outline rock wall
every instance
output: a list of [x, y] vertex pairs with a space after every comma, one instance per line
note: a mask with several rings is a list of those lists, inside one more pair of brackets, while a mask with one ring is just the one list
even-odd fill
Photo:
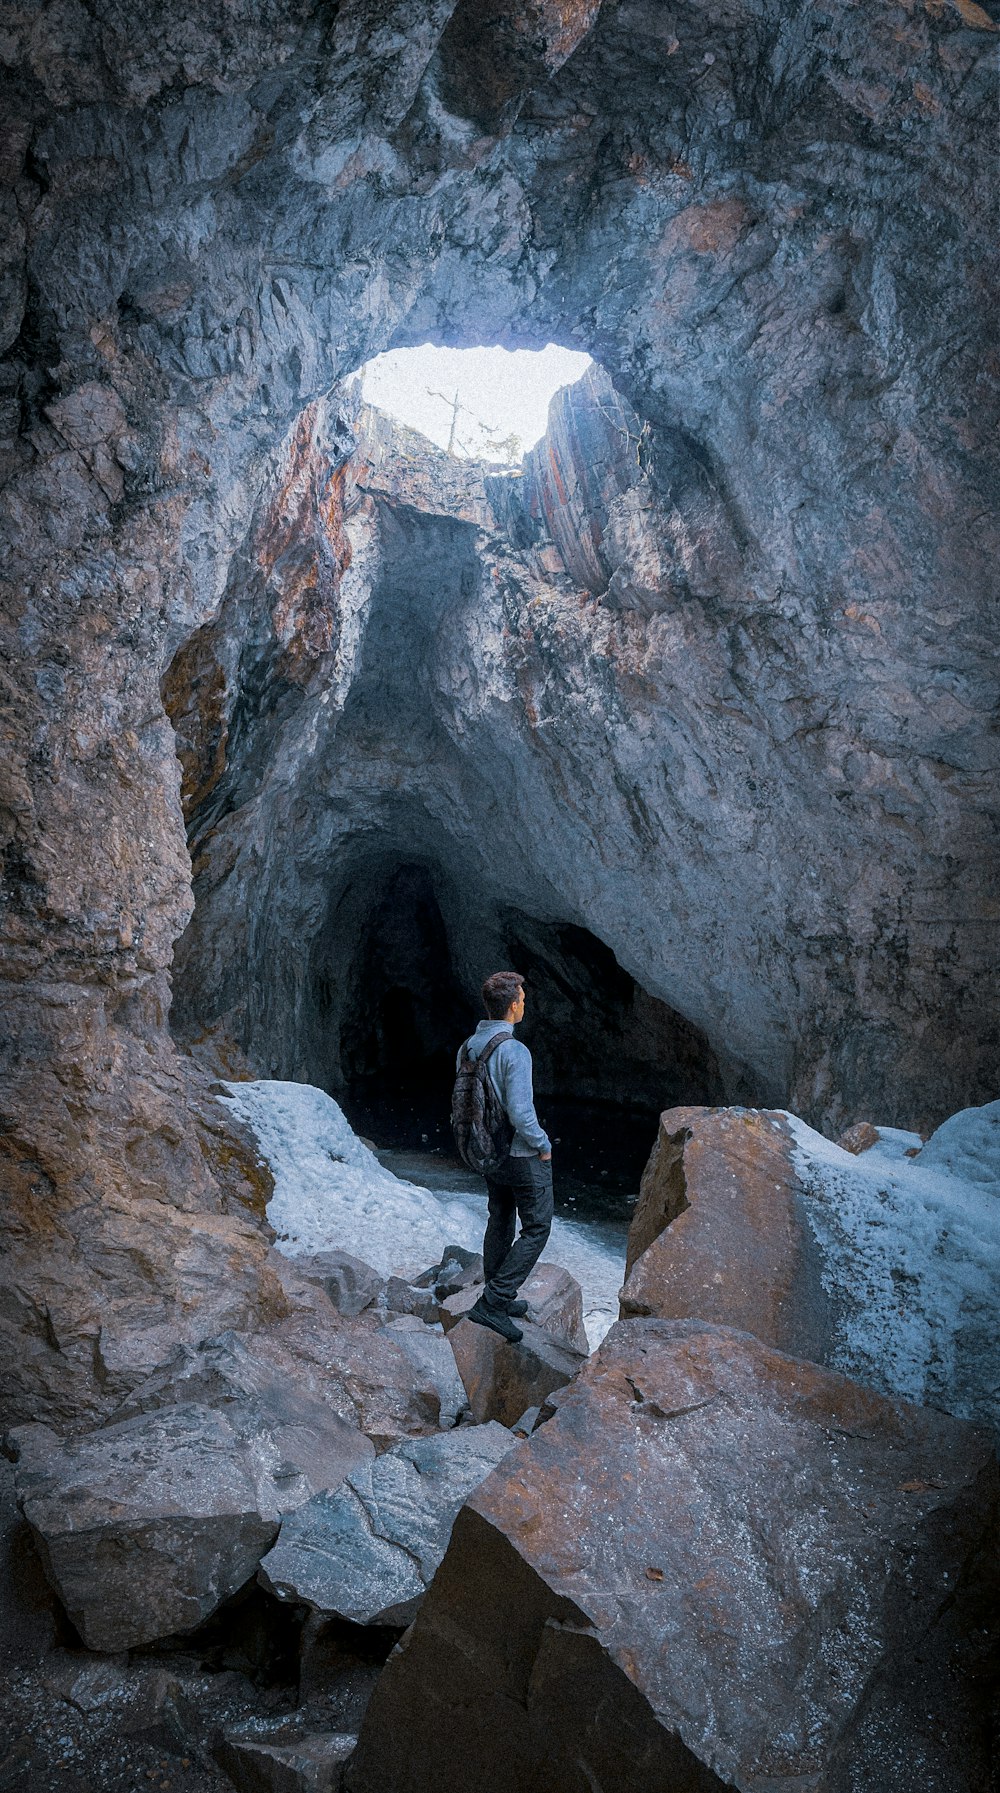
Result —
[[[986, 273], [993, 19], [974, 2], [800, 15], [761, 0], [730, 8], [543, 1], [512, 14], [478, 0], [358, 1], [333, 13], [306, 0], [241, 1], [218, 18], [189, 3], [147, 9], [141, 26], [113, 0], [14, 14], [3, 41], [4, 248], [0, 282], [3, 551], [4, 1159], [15, 1188], [3, 1323], [31, 1343], [33, 1400], [78, 1401], [106, 1375], [103, 1340], [154, 1298], [196, 1334], [227, 1279], [262, 1314], [261, 1239], [227, 1208], [218, 1163], [203, 1154], [166, 1024], [172, 950], [192, 911], [176, 755], [160, 692], [166, 674], [190, 796], [219, 804], [206, 875], [218, 879], [226, 796], [273, 892], [263, 788], [303, 776], [274, 717], [340, 706], [358, 734], [380, 727], [378, 654], [388, 667], [399, 573], [451, 569], [424, 639], [453, 702], [446, 767], [418, 819], [411, 788], [445, 737], [399, 672], [392, 693], [410, 704], [407, 754], [384, 772], [423, 856], [449, 846], [484, 795], [459, 749], [467, 716], [484, 717], [502, 796], [530, 819], [504, 877], [514, 903], [545, 925], [578, 917], [645, 989], [707, 1038], [731, 1092], [785, 1099], [813, 1117], [930, 1120], [981, 1096], [995, 1038], [991, 895], [982, 878], [994, 796], [984, 722], [995, 696], [983, 628], [987, 568], [996, 560], [991, 277]], [[374, 351], [427, 339], [587, 346], [641, 424], [627, 483], [588, 478], [596, 424], [565, 420], [566, 448], [535, 459], [522, 529], [544, 526], [556, 556], [537, 595], [511, 589], [506, 548], [467, 603], [478, 564], [470, 522], [381, 506], [389, 569], [376, 604], [329, 469], [340, 454], [325, 395]], [[251, 894], [225, 949], [273, 968], [259, 1027], [282, 1037], [316, 967], [271, 937]], [[479, 849], [470, 842], [439, 902], [459, 907]], [[177, 1226], [200, 1236], [198, 1273], [178, 1277]], [[304, 865], [320, 933], [330, 914], [321, 865]], [[373, 876], [381, 847], [373, 834], [353, 843], [355, 875]], [[577, 469], [563, 532], [553, 467]], [[226, 606], [258, 634], [217, 645]], [[335, 925], [354, 925], [349, 893]]]

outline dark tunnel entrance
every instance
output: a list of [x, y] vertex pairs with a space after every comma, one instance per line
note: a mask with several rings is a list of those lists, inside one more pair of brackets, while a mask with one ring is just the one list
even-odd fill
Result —
[[704, 1037], [669, 1006], [643, 990], [604, 943], [579, 925], [543, 923], [511, 910], [493, 917], [488, 930], [490, 962], [485, 964], [456, 927], [446, 888], [426, 864], [403, 863], [383, 872], [357, 933], [354, 960], [341, 988], [339, 1087], [333, 1090], [355, 1129], [389, 1149], [451, 1157], [449, 1102], [457, 1047], [483, 1013], [477, 984], [483, 975], [504, 965], [524, 973], [529, 1008], [518, 1034], [532, 1050], [537, 1112], [558, 1146], [560, 1196], [576, 1211], [608, 1212], [607, 1203], [635, 1195], [662, 1109], [681, 1103], [717, 1103], [725, 1099], [718, 1064]]
[[467, 1028], [468, 1004], [455, 975], [445, 925], [428, 867], [404, 863], [391, 875], [383, 893], [371, 911], [348, 982], [348, 1004], [341, 1027], [340, 1067], [348, 1088], [370, 1088], [372, 1100], [382, 1088], [389, 1095], [397, 1089], [408, 1097], [443, 1089], [448, 1084], [457, 1040]]

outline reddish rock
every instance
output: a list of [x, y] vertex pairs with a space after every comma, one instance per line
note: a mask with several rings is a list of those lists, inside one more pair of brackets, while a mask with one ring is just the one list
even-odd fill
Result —
[[630, 1228], [621, 1316], [693, 1317], [737, 1327], [792, 1353], [823, 1362], [832, 1347], [830, 1320], [814, 1269], [815, 1250], [801, 1216], [801, 1184], [791, 1158], [791, 1138], [784, 1118], [777, 1112], [736, 1109], [677, 1108], [662, 1114], [657, 1140], [643, 1176], [637, 1208]]
[[837, 1143], [843, 1149], [855, 1155], [861, 1155], [879, 1142], [879, 1130], [869, 1122], [862, 1121], [855, 1124], [842, 1134]]
[[462, 1318], [447, 1335], [477, 1424], [496, 1419], [503, 1425], [513, 1426], [529, 1407], [541, 1405], [546, 1397], [573, 1379], [586, 1359], [585, 1354], [573, 1351], [540, 1328], [523, 1321], [518, 1322], [523, 1334], [522, 1342], [514, 1346], [488, 1328]]
[[987, 1793], [987, 1724], [955, 1650], [972, 1601], [985, 1614], [997, 1520], [998, 1476], [991, 1440], [962, 1422], [863, 1390], [843, 1377], [785, 1356], [740, 1333], [694, 1322], [620, 1322], [561, 1399], [555, 1416], [470, 1496], [413, 1629], [387, 1665], [368, 1712], [345, 1783], [355, 1793], [584, 1793], [597, 1787], [646, 1793], [845, 1793], [921, 1786], [939, 1793]]
[[[583, 1299], [581, 1287], [568, 1271], [555, 1264], [539, 1263], [517, 1294], [528, 1303], [527, 1320], [573, 1350], [585, 1354], [590, 1351], [583, 1320]], [[463, 1289], [442, 1302], [439, 1315], [447, 1333], [469, 1310], [482, 1291], [481, 1283]]]

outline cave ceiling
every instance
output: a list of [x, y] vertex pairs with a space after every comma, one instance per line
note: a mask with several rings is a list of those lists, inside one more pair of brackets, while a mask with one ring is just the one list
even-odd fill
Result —
[[[988, 1094], [995, 1055], [995, 661], [986, 617], [997, 544], [995, 289], [991, 246], [996, 25], [975, 0], [906, 0], [873, 14], [852, 5], [577, 3], [237, 4], [226, 9], [70, 3], [9, 13], [2, 43], [3, 266], [0, 270], [2, 529], [5, 1124], [23, 1299], [11, 1324], [38, 1342], [34, 1373], [66, 1392], [91, 1373], [94, 1319], [71, 1273], [38, 1268], [40, 1214], [67, 1266], [85, 1262], [110, 1308], [135, 1294], [108, 1241], [125, 1216], [146, 1234], [145, 1263], [172, 1265], [163, 1301], [200, 1301], [202, 1258], [231, 1226], [232, 1304], [260, 1300], [259, 1247], [240, 1228], [188, 1111], [188, 1081], [167, 1025], [176, 942], [224, 1016], [229, 959], [248, 952], [294, 870], [313, 954], [341, 898], [329, 862], [368, 817], [396, 856], [419, 828], [458, 891], [479, 890], [492, 929], [502, 896], [539, 925], [586, 927], [648, 993], [701, 1030], [735, 1096], [781, 1100], [831, 1127], [862, 1115], [920, 1125]], [[521, 507], [403, 490], [387, 461], [356, 509], [358, 422], [345, 412], [341, 384], [375, 352], [425, 341], [585, 348], [638, 422], [635, 473], [586, 477], [601, 451], [601, 409], [567, 408], [523, 475]], [[287, 1035], [310, 963], [285, 942], [259, 1023]], [[182, 775], [200, 888], [228, 906], [229, 938], [206, 924], [196, 948]], [[479, 769], [519, 821], [490, 872]], [[393, 838], [385, 820], [387, 694], [401, 760]], [[321, 821], [325, 863], [311, 863], [306, 830]], [[437, 617], [414, 587], [450, 594]]]

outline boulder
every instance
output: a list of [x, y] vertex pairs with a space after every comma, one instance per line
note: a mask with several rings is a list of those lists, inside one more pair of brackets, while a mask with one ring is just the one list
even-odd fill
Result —
[[583, 1318], [583, 1292], [579, 1282], [566, 1270], [557, 1264], [539, 1262], [519, 1291], [519, 1296], [528, 1302], [528, 1321], [578, 1353], [588, 1354], [590, 1349]]
[[301, 1284], [314, 1294], [317, 1306], [258, 1334], [225, 1333], [194, 1348], [177, 1349], [158, 1373], [145, 1381], [116, 1413], [119, 1418], [193, 1398], [214, 1405], [247, 1397], [267, 1408], [273, 1420], [287, 1413], [294, 1424], [326, 1424], [327, 1413], [364, 1432], [381, 1449], [405, 1437], [438, 1428], [441, 1398], [435, 1382], [384, 1327], [383, 1316], [368, 1308], [350, 1322], [337, 1315], [316, 1285]]
[[801, 1185], [792, 1157], [792, 1141], [785, 1117], [773, 1111], [682, 1108], [667, 1111], [660, 1118], [657, 1140], [644, 1172], [628, 1238], [625, 1281], [621, 1296], [621, 1317], [699, 1318], [743, 1329], [792, 1354], [825, 1361], [831, 1346], [816, 1285], [815, 1250], [801, 1216]]
[[[558, 1265], [540, 1262], [519, 1291], [519, 1297], [528, 1302], [527, 1320], [575, 1351], [589, 1353], [589, 1344], [584, 1326], [582, 1288], [570, 1273]], [[441, 1301], [440, 1317], [446, 1333], [465, 1316], [482, 1291], [481, 1276], [478, 1282], [467, 1285]]]
[[443, 1302], [463, 1290], [482, 1283], [484, 1274], [483, 1258], [481, 1254], [458, 1245], [449, 1245], [446, 1249], [435, 1277], [434, 1288], [438, 1301]]
[[246, 1398], [213, 1408], [197, 1400], [168, 1403], [65, 1443], [43, 1425], [18, 1428], [10, 1437], [19, 1455], [16, 1490], [47, 1574], [87, 1647], [111, 1653], [195, 1628], [254, 1574], [257, 1564], [276, 1537], [282, 1515], [374, 1456], [370, 1441], [327, 1409], [304, 1402], [292, 1387], [280, 1412]]
[[334, 1308], [345, 1317], [353, 1317], [374, 1303], [384, 1290], [386, 1279], [364, 1261], [343, 1250], [329, 1250], [293, 1259], [294, 1266], [305, 1280], [314, 1283], [323, 1289]]
[[368, 1307], [352, 1322], [340, 1322], [335, 1314], [332, 1324], [320, 1325], [300, 1315], [282, 1324], [267, 1341], [267, 1348], [281, 1353], [295, 1365], [295, 1374], [312, 1376], [344, 1418], [359, 1426], [380, 1451], [404, 1438], [422, 1435], [437, 1429], [440, 1422], [440, 1394], [435, 1381], [384, 1326], [384, 1316]]
[[344, 1480], [340, 1489], [312, 1500], [284, 1525], [276, 1545], [263, 1560], [258, 1577], [276, 1596], [358, 1624], [404, 1626], [411, 1623], [447, 1547], [455, 1516], [469, 1494], [517, 1443], [505, 1426], [489, 1424], [469, 1427], [399, 1446]]
[[466, 1393], [456, 1366], [454, 1355], [441, 1328], [428, 1326], [411, 1316], [402, 1316], [384, 1329], [393, 1342], [412, 1362], [437, 1391], [440, 1405], [439, 1418], [440, 1427], [447, 1429], [455, 1425], [461, 1412], [467, 1407]]
[[663, 1113], [629, 1233], [621, 1317], [696, 1318], [744, 1329], [777, 1348], [841, 1371], [882, 1390], [1000, 1428], [1000, 1393], [992, 1366], [1000, 1317], [1000, 1228], [995, 1191], [1000, 1185], [1000, 1103], [956, 1114], [912, 1157], [912, 1134], [881, 1128], [876, 1142], [857, 1154], [832, 1143], [790, 1114], [744, 1109], [678, 1108]]
[[977, 1709], [961, 1679], [957, 1644], [974, 1598], [983, 1614], [996, 1579], [997, 1466], [989, 1437], [961, 1422], [861, 1388], [839, 1375], [778, 1353], [745, 1334], [699, 1322], [620, 1322], [562, 1397], [553, 1419], [469, 1497], [416, 1622], [387, 1664], [371, 1702], [345, 1783], [352, 1793], [581, 1793], [597, 1787], [658, 1793], [789, 1793], [933, 1787], [936, 1793], [984, 1793], [988, 1784], [986, 1701]]
[[488, 1328], [463, 1318], [447, 1335], [476, 1423], [497, 1420], [504, 1426], [513, 1426], [529, 1407], [543, 1404], [546, 1397], [572, 1380], [586, 1360], [585, 1354], [570, 1349], [537, 1326], [519, 1321], [523, 1334], [522, 1342], [514, 1346]]
[[98, 1711], [122, 1693], [128, 1669], [127, 1654], [100, 1655], [66, 1649], [56, 1649], [46, 1663], [41, 1685], [47, 1692], [54, 1693], [84, 1714]]
[[238, 1727], [229, 1728], [214, 1752], [219, 1763], [240, 1793], [336, 1793], [342, 1784], [342, 1768], [357, 1743], [354, 1736], [336, 1732], [314, 1733], [294, 1724], [285, 1724], [268, 1728]]

